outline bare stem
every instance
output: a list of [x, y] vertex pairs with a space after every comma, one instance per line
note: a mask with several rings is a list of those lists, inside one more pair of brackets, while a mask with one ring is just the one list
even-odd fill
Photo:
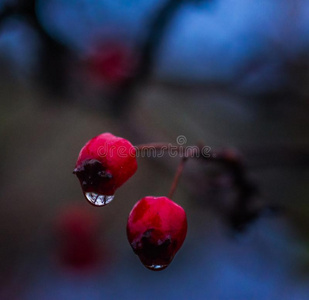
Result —
[[169, 192], [168, 197], [170, 199], [172, 198], [178, 185], [178, 183], [183, 171], [185, 163], [186, 162], [188, 158], [187, 157], [183, 157], [181, 160], [176, 172], [174, 179]]
[[[159, 150], [164, 152], [169, 151], [173, 154], [173, 158], [176, 153], [177, 155], [181, 157], [185, 157], [190, 158], [203, 156], [203, 154], [201, 148], [197, 146], [185, 147], [181, 145], [173, 145], [169, 143], [151, 143], [147, 144], [143, 144], [135, 146], [135, 149], [140, 153], [144, 152], [149, 151]], [[210, 150], [208, 154], [206, 157], [210, 157], [211, 155]]]
[[[190, 158], [198, 159], [202, 162], [207, 163], [215, 163], [223, 166], [230, 175], [233, 180], [233, 185], [237, 193], [233, 207], [231, 211], [227, 213], [226, 220], [235, 230], [240, 231], [246, 228], [246, 226], [260, 215], [264, 211], [276, 212], [281, 209], [275, 206], [263, 204], [260, 207], [256, 208], [254, 202], [254, 196], [259, 194], [258, 188], [255, 183], [248, 178], [247, 169], [242, 156], [237, 150], [228, 148], [217, 151], [211, 151], [210, 148], [203, 145], [195, 146], [189, 146], [175, 145], [164, 143], [153, 143], [149, 144], [143, 144], [135, 147], [138, 153], [156, 150], [161, 150], [160, 154], [168, 152], [173, 157], [177, 156], [182, 158], [181, 159], [168, 195], [171, 200], [177, 187], [184, 168], [185, 162]], [[300, 163], [308, 163], [306, 151], [298, 151], [298, 154], [302, 154], [300, 158], [295, 151], [289, 151], [278, 159], [279, 164], [280, 159], [291, 160], [291, 157], [298, 157]], [[277, 154], [270, 156], [272, 162], [278, 156], [278, 152], [273, 152]], [[254, 154], [261, 154], [256, 150], [251, 156]], [[264, 154], [263, 158], [267, 158], [268, 156]], [[287, 155], [292, 153], [296, 155]]]
[[144, 144], [136, 145], [135, 147], [137, 151], [145, 151], [155, 149], [163, 149], [161, 148], [168, 150], [171, 145], [172, 144], [162, 143], [147, 143], [149, 144]]

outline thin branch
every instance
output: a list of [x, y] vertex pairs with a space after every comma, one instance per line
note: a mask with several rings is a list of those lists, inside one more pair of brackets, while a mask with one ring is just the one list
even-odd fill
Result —
[[[253, 197], [259, 193], [257, 185], [253, 181], [248, 178], [247, 166], [245, 165], [242, 157], [239, 152], [232, 149], [226, 149], [219, 151], [209, 151], [206, 156], [203, 152], [203, 145], [192, 147], [194, 146], [188, 147], [163, 143], [153, 143], [151, 144], [143, 144], [136, 147], [137, 151], [141, 153], [149, 151], [158, 150], [167, 152], [170, 151], [174, 151], [173, 154], [178, 153], [182, 159], [175, 176], [169, 194], [169, 198], [172, 198], [177, 186], [186, 161], [190, 158], [197, 159], [202, 159], [206, 162], [210, 162], [222, 165], [230, 175], [233, 181], [233, 185], [237, 193], [233, 207], [226, 215], [227, 220], [234, 230], [241, 231], [245, 229], [248, 224], [260, 216], [264, 212], [276, 213], [282, 211], [282, 208], [275, 206], [262, 204], [258, 206], [252, 206]], [[289, 150], [286, 154], [282, 153], [287, 148], [281, 147], [281, 152], [279, 157], [284, 159], [284, 163], [287, 159], [290, 166], [292, 161], [298, 162], [297, 154], [301, 154], [300, 162], [308, 161], [306, 154], [307, 152], [288, 149]], [[265, 148], [264, 151], [260, 152], [263, 161], [268, 158], [272, 158], [279, 151], [274, 151], [271, 156], [265, 154]], [[270, 167], [262, 162], [261, 167]], [[256, 150], [250, 154], [258, 154], [260, 153]], [[275, 160], [276, 164], [280, 165], [278, 160]]]
[[[180, 157], [191, 157], [189, 158], [198, 157], [204, 154], [203, 153], [200, 147], [196, 146], [185, 147], [180, 145], [174, 145], [170, 143], [151, 143], [147, 144], [142, 144], [135, 146], [135, 148], [139, 154], [146, 152], [150, 152], [156, 150], [160, 150], [160, 155], [161, 151], [169, 153], [170, 153], [174, 158], [176, 153]], [[211, 152], [207, 152], [207, 157], [211, 157]]]
[[178, 10], [180, 6], [184, 1], [182, 0], [167, 0], [165, 4], [159, 9], [152, 20], [149, 25], [149, 30], [145, 40], [141, 47], [137, 51], [140, 55], [140, 59], [138, 67], [134, 75], [123, 82], [111, 100], [112, 112], [117, 116], [121, 116], [130, 104], [136, 89], [142, 83], [148, 80], [152, 72], [156, 53], [161, 44], [165, 32], [173, 17]]
[[16, 16], [22, 17], [24, 21], [28, 23], [38, 34], [42, 42], [43, 47], [42, 47], [40, 55], [41, 62], [38, 77], [42, 84], [46, 86], [49, 90], [55, 94], [60, 94], [64, 92], [66, 87], [66, 82], [67, 70], [64, 65], [69, 56], [68, 54], [72, 55], [73, 54], [68, 47], [67, 47], [49, 34], [42, 25], [38, 18], [36, 11], [36, 0], [21, 0], [14, 4], [7, 4], [0, 12], [0, 32], [3, 25], [8, 18]]
[[181, 176], [186, 162], [188, 158], [187, 157], [183, 157], [181, 160], [177, 170], [172, 184], [167, 198], [172, 199], [173, 196], [178, 185], [179, 180]]
[[[309, 153], [305, 146], [301, 147], [293, 147], [281, 145], [277, 147], [272, 146], [260, 148], [246, 149], [240, 152], [243, 153], [245, 157], [250, 157], [250, 161], [248, 163], [248, 167], [257, 169], [260, 168], [264, 169], [268, 168], [287, 167], [309, 167]], [[150, 143], [146, 144], [142, 144], [135, 146], [136, 150], [141, 153], [153, 150], [159, 150], [167, 152], [172, 150], [179, 153], [179, 156], [184, 156], [207, 159], [209, 161], [226, 162], [232, 159], [232, 156], [239, 155], [234, 150], [228, 149], [219, 151], [213, 150], [209, 150], [206, 155], [202, 153], [203, 145], [197, 146], [188, 146], [174, 145], [170, 143]]]

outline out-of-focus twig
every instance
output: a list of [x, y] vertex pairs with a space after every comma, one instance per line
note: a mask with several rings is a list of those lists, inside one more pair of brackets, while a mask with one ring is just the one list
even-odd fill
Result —
[[38, 35], [42, 43], [42, 50], [40, 54], [41, 63], [38, 77], [42, 84], [46, 86], [50, 90], [56, 94], [58, 94], [64, 91], [66, 82], [66, 68], [64, 67], [70, 51], [67, 47], [49, 34], [41, 24], [36, 13], [37, 0], [21, 0], [16, 3], [10, 4], [11, 3], [6, 4], [0, 12], [0, 35], [1, 33], [1, 29], [6, 20], [16, 16], [20, 17], [32, 27]]
[[171, 153], [177, 153], [182, 159], [175, 176], [169, 195], [170, 199], [173, 195], [176, 188], [185, 163], [188, 158], [197, 159], [206, 163], [213, 163], [222, 165], [231, 176], [233, 184], [233, 188], [237, 193], [230, 210], [222, 212], [226, 221], [235, 231], [242, 231], [253, 221], [259, 217], [264, 211], [272, 212], [276, 212], [280, 210], [277, 206], [260, 203], [258, 206], [254, 202], [254, 196], [257, 196], [259, 192], [256, 183], [251, 180], [248, 176], [248, 169], [241, 154], [237, 151], [229, 148], [217, 151], [210, 150], [204, 153], [203, 149], [206, 149], [202, 144], [194, 147], [193, 146], [186, 148], [182, 146], [162, 143], [152, 143], [150, 144], [142, 144], [135, 147], [139, 154], [149, 154], [145, 156], [148, 157], [151, 153], [156, 154], [155, 150], [160, 150], [160, 156], [164, 152], [172, 151]]
[[165, 32], [168, 26], [179, 7], [183, 4], [184, 0], [167, 0], [163, 6], [156, 13], [149, 25], [149, 30], [144, 42], [137, 51], [140, 57], [137, 69], [134, 75], [126, 80], [121, 84], [111, 100], [111, 104], [112, 110], [115, 116], [122, 116], [122, 115], [128, 107], [132, 100], [136, 88], [149, 79], [155, 61], [155, 57], [157, 50], [161, 44]]

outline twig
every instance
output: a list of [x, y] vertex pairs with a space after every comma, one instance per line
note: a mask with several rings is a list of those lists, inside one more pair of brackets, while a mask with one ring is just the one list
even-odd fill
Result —
[[181, 160], [176, 172], [174, 179], [169, 192], [168, 197], [169, 199], [173, 199], [172, 198], [178, 185], [179, 180], [181, 176], [186, 162], [188, 158], [187, 157], [183, 157]]
[[0, 13], [0, 34], [1, 32], [1, 28], [6, 20], [10, 17], [17, 16], [22, 16], [24, 21], [28, 23], [38, 34], [41, 39], [43, 46], [40, 55], [41, 62], [38, 79], [55, 94], [60, 94], [64, 92], [65, 88], [67, 72], [65, 71], [68, 69], [63, 66], [68, 57], [68, 53], [72, 54], [69, 48], [68, 48], [50, 35], [41, 24], [37, 16], [36, 9], [36, 0], [27, 0], [23, 1], [21, 0], [14, 4], [6, 4]]
[[160, 47], [165, 31], [173, 17], [182, 3], [183, 3], [183, 0], [167, 0], [165, 4], [159, 10], [155, 15], [149, 26], [149, 30], [145, 40], [141, 47], [137, 51], [140, 55], [140, 60], [138, 66], [138, 68], [133, 76], [124, 81], [111, 99], [111, 108], [114, 115], [120, 117], [131, 103], [135, 90], [140, 84], [148, 80], [154, 65], [156, 50]]
[[252, 208], [252, 200], [254, 195], [258, 193], [258, 189], [255, 183], [248, 179], [247, 173], [247, 169], [243, 162], [242, 158], [237, 151], [231, 149], [227, 149], [219, 151], [214, 151], [208, 152], [206, 156], [203, 152], [203, 145], [192, 147], [187, 147], [188, 151], [186, 151], [186, 147], [178, 145], [159, 143], [154, 143], [150, 144], [144, 144], [135, 147], [139, 153], [156, 150], [165, 151], [176, 151], [182, 159], [179, 165], [174, 178], [168, 197], [172, 198], [176, 189], [186, 161], [190, 158], [197, 159], [202, 159], [206, 162], [213, 162], [223, 165], [231, 175], [234, 184], [234, 188], [238, 191], [233, 207], [226, 215], [227, 220], [234, 230], [240, 231], [244, 229], [248, 223], [254, 220], [266, 209], [272, 210], [277, 208], [270, 206], [262, 205], [256, 208]]

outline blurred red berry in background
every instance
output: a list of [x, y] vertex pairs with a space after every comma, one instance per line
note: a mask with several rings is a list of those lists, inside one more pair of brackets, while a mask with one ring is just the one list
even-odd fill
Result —
[[98, 265], [102, 257], [101, 255], [103, 252], [100, 246], [98, 232], [99, 234], [99, 221], [96, 216], [96, 215], [83, 206], [69, 206], [62, 210], [56, 219], [55, 232], [57, 243], [57, 259], [61, 265], [76, 270], [83, 270], [92, 268]]
[[105, 42], [95, 47], [90, 51], [86, 59], [87, 69], [93, 82], [96, 83], [103, 83], [107, 85], [116, 85], [121, 83], [132, 76], [137, 64], [137, 60], [131, 49], [127, 45], [112, 41], [113, 42]]

